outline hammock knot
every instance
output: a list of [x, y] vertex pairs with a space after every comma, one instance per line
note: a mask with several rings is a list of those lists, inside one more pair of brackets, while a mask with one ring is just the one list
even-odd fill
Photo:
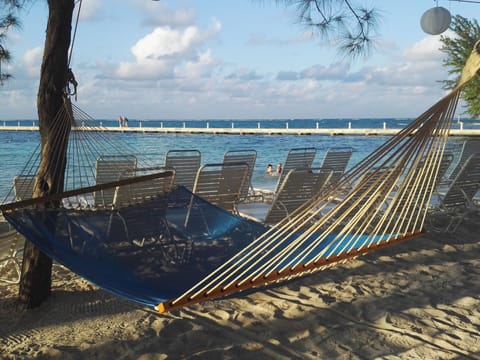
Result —
[[[71, 68], [69, 68], [68, 67], [66, 79], [67, 77], [66, 91], [65, 91], [67, 95], [73, 96], [74, 95], [75, 96], [75, 100], [77, 100], [77, 89], [78, 83], [75, 78], [75, 77]], [[72, 89], [70, 87], [70, 84], [73, 85], [73, 92]]]

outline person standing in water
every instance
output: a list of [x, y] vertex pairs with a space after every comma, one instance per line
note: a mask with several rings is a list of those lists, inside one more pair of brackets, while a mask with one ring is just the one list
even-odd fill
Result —
[[272, 164], [268, 164], [267, 169], [266, 171], [268, 175], [273, 175], [273, 168]]

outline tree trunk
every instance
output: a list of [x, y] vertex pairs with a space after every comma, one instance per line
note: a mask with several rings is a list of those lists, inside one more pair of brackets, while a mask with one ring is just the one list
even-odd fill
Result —
[[[54, 121], [63, 104], [65, 91], [69, 79], [68, 62], [68, 50], [70, 45], [72, 16], [74, 7], [74, 0], [48, 0], [49, 14], [37, 101], [40, 133], [42, 144], [41, 160], [37, 176], [37, 180], [34, 192], [36, 196], [48, 195], [62, 192], [63, 188], [68, 136], [69, 131], [65, 131], [65, 122]], [[52, 260], [45, 255], [31, 243], [26, 241], [19, 292], [19, 299], [29, 308], [37, 307], [49, 296], [51, 289], [51, 276]], [[48, 204], [45, 206], [58, 206], [58, 204]], [[63, 121], [69, 120], [63, 117]]]

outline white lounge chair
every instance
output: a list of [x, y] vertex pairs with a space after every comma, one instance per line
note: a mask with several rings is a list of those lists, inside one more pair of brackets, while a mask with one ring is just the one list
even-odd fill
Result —
[[454, 232], [458, 227], [468, 213], [472, 210], [477, 210], [473, 201], [476, 194], [480, 187], [480, 153], [474, 153], [465, 161], [462, 167], [453, 180], [446, 193], [438, 196], [439, 200], [438, 204], [431, 209], [428, 219], [428, 224], [431, 229], [435, 231], [446, 232]]
[[36, 175], [19, 175], [14, 177], [13, 183], [13, 187], [15, 195], [15, 200], [18, 201], [32, 198], [35, 184], [36, 180]]
[[[136, 178], [131, 177], [128, 173], [121, 177], [121, 180], [130, 180], [127, 184], [115, 187], [112, 205], [112, 211], [107, 230], [108, 237], [116, 223], [120, 222], [121, 228], [115, 227], [114, 229], [120, 236], [129, 241], [134, 242], [137, 246], [142, 246], [146, 238], [136, 239], [129, 230], [129, 227], [125, 219], [122, 215], [122, 209], [129, 207], [134, 208], [134, 205], [151, 200], [168, 192], [173, 188], [175, 180], [175, 173], [173, 169], [162, 167], [155, 167], [146, 169], [136, 169]], [[144, 224], [145, 228], [157, 225], [162, 228], [163, 224], [152, 224], [150, 217], [145, 217], [145, 221], [150, 223]], [[140, 219], [133, 225], [138, 228], [143, 226]], [[149, 175], [153, 177], [145, 180], [141, 180], [141, 176]], [[166, 171], [171, 171], [171, 175], [161, 176]], [[158, 219], [164, 219], [159, 216]]]
[[276, 193], [271, 204], [261, 203], [257, 203], [243, 204], [239, 205], [239, 213], [244, 216], [268, 224], [274, 224], [291, 215], [297, 209], [320, 193], [323, 187], [328, 184], [333, 172], [331, 169], [319, 168], [305, 168], [301, 169], [297, 168], [289, 171], [286, 175], [280, 187]]
[[316, 148], [310, 147], [308, 148], [292, 148], [287, 155], [285, 162], [284, 161], [282, 172], [279, 177], [276, 188], [275, 193], [279, 190], [284, 179], [290, 170], [295, 169], [303, 169], [312, 167], [312, 164], [315, 158], [317, 152]]
[[[20, 281], [21, 271], [21, 263], [18, 255], [23, 252], [23, 250], [25, 243], [25, 238], [20, 234], [7, 222], [2, 218], [0, 221], [0, 267], [4, 267], [9, 264], [13, 264], [13, 271], [16, 273], [12, 276], [4, 277], [0, 277], [0, 281], [8, 283], [17, 283]], [[14, 177], [13, 182], [13, 189], [15, 196], [15, 202], [32, 198], [36, 179], [36, 175], [19, 175]]]
[[[131, 155], [105, 155], [98, 158], [96, 162], [96, 176], [95, 181], [97, 185], [117, 181], [127, 173], [131, 176], [135, 176], [135, 171], [137, 164], [137, 160], [135, 156]], [[113, 202], [115, 188], [111, 188], [107, 189], [101, 190], [94, 192], [94, 207], [111, 207]]]
[[12, 265], [14, 274], [12, 275], [10, 271], [2, 271], [2, 276], [0, 276], [0, 281], [8, 283], [15, 284], [20, 281], [21, 271], [21, 263], [18, 254], [22, 252], [24, 245], [24, 238], [5, 221], [0, 221], [0, 269], [6, 267], [10, 264]]
[[330, 183], [332, 184], [336, 182], [341, 178], [345, 171], [351, 158], [353, 151], [352, 147], [334, 147], [327, 150], [320, 166], [324, 168], [329, 168], [333, 170], [333, 173], [330, 179]]
[[206, 164], [201, 166], [197, 173], [192, 192], [201, 197], [209, 202], [230, 212], [237, 212], [237, 207], [243, 187], [248, 175], [249, 167], [245, 162], [230, 162], [232, 163]]
[[240, 193], [240, 197], [239, 201], [246, 200], [249, 196], [254, 194], [252, 183], [251, 181], [255, 165], [257, 154], [256, 150], [228, 150], [224, 155], [223, 162], [224, 164], [231, 163], [236, 163], [243, 162], [248, 165], [248, 169], [247, 176], [245, 180]]
[[462, 168], [462, 167], [467, 160], [472, 154], [480, 152], [480, 139], [468, 139], [463, 143], [458, 161], [457, 161], [455, 166], [450, 174], [449, 173], [448, 183], [451, 183], [455, 178], [458, 173]]
[[191, 191], [192, 191], [194, 184], [196, 175], [201, 163], [201, 154], [199, 150], [191, 149], [193, 150], [170, 150], [166, 153], [165, 160], [165, 165], [166, 167], [175, 169], [175, 180], [176, 184], [184, 186]]
[[[171, 190], [175, 181], [175, 171], [176, 170], [164, 167], [156, 167], [145, 169], [138, 168], [134, 171], [137, 177], [168, 171], [172, 171], [172, 175], [164, 177], [157, 177], [147, 180], [138, 182], [134, 182], [124, 185], [116, 187], [113, 198], [112, 207], [116, 209], [142, 202], [163, 194]], [[120, 179], [133, 178], [128, 173], [123, 175]]]

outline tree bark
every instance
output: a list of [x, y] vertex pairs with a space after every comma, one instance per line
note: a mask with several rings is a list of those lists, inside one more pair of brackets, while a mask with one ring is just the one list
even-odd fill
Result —
[[[68, 66], [68, 50], [70, 45], [71, 27], [74, 5], [74, 0], [48, 0], [49, 14], [39, 87], [37, 97], [37, 106], [42, 147], [41, 159], [34, 192], [35, 197], [63, 192], [67, 145], [70, 126], [66, 126], [67, 117], [63, 117], [61, 122], [55, 119], [63, 105], [65, 91], [70, 75]], [[51, 278], [52, 260], [27, 240], [25, 247], [19, 293], [19, 300], [29, 308], [38, 307], [51, 293]], [[48, 204], [45, 206], [58, 206], [58, 204]]]

